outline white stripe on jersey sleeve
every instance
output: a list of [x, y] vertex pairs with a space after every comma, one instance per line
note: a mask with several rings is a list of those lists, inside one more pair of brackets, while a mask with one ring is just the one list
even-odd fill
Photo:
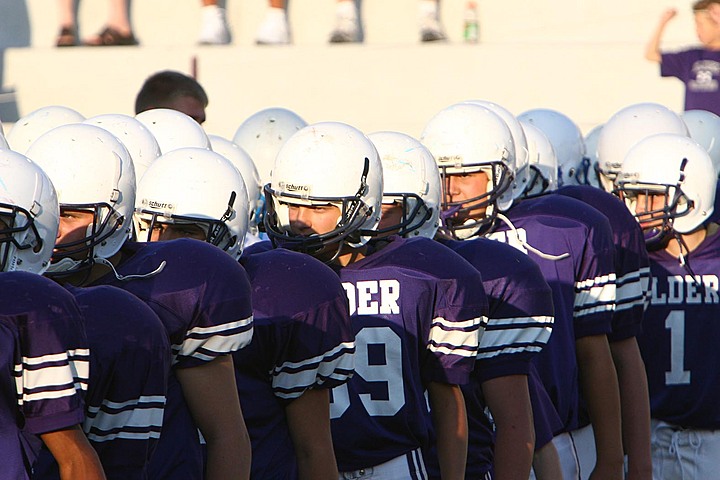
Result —
[[615, 273], [613, 273], [575, 283], [575, 297], [574, 306], [576, 310], [573, 316], [578, 317], [604, 311], [613, 311], [616, 297]]
[[449, 321], [442, 317], [435, 317], [432, 322], [429, 337], [428, 349], [433, 352], [449, 355], [451, 354], [466, 357], [476, 357], [481, 331], [487, 323], [487, 317], [481, 317], [460, 321]]
[[493, 325], [494, 329], [486, 329], [481, 335], [478, 353], [478, 359], [486, 359], [509, 353], [532, 352], [540, 351], [549, 339], [552, 332], [552, 327], [554, 320], [554, 316], [537, 316], [533, 317], [527, 317], [496, 319], [488, 321]]
[[[163, 419], [164, 407], [158, 407], [158, 403], [165, 404], [165, 396], [142, 396], [136, 399], [120, 403], [105, 400], [101, 407], [89, 407], [87, 416], [83, 425], [83, 429], [90, 440], [100, 443], [110, 441], [118, 438], [138, 440], [144, 440], [152, 438], [159, 438]], [[113, 414], [113, 410], [121, 410]]]
[[286, 399], [299, 397], [303, 392], [298, 390], [324, 383], [324, 378], [332, 378], [343, 381], [349, 378], [354, 370], [354, 356], [355, 342], [343, 342], [328, 352], [300, 362], [286, 362], [271, 371], [273, 378], [273, 388], [277, 397]]
[[626, 310], [638, 306], [643, 305], [645, 300], [645, 291], [643, 288], [643, 277], [649, 273], [649, 269], [640, 269], [640, 270], [628, 273], [616, 281], [616, 311]]
[[[86, 391], [89, 374], [89, 349], [77, 349], [64, 352], [34, 357], [22, 357], [23, 365], [15, 365], [16, 384], [19, 406], [25, 402], [61, 398], [67, 396], [71, 396], [81, 390]], [[29, 394], [29, 390], [39, 390]], [[64, 387], [59, 390], [55, 387]]]
[[[221, 325], [209, 327], [196, 327], [188, 331], [185, 339], [181, 345], [173, 345], [172, 347], [177, 356], [191, 357], [206, 361], [210, 361], [218, 356], [236, 351], [244, 347], [249, 344], [252, 338], [253, 331], [252, 326], [253, 317], [251, 316], [245, 319]], [[239, 328], [244, 329], [234, 334], [223, 335], [224, 332], [228, 332]], [[208, 336], [204, 338], [189, 338], [193, 335]], [[208, 353], [197, 352], [201, 348], [208, 351]], [[174, 358], [173, 363], [177, 363], [177, 358]]]

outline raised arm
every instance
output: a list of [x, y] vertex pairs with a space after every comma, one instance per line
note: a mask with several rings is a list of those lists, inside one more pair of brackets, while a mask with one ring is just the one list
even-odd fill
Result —
[[663, 12], [657, 25], [646, 45], [645, 52], [645, 57], [647, 60], [659, 63], [661, 62], [661, 54], [660, 45], [665, 28], [669, 21], [677, 15], [677, 10], [673, 8], [668, 8]]

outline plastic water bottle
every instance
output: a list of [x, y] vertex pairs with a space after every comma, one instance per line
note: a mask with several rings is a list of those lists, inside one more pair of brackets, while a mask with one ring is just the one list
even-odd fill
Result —
[[467, 3], [464, 15], [464, 25], [463, 38], [466, 43], [478, 43], [479, 39], [479, 25], [477, 4], [472, 0]]

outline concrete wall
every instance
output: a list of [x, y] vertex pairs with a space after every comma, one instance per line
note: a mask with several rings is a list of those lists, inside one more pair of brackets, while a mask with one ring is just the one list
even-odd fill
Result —
[[[682, 84], [674, 79], [660, 79], [657, 67], [642, 58], [643, 46], [663, 8], [675, 5], [681, 12], [668, 29], [664, 44], [674, 48], [696, 42], [689, 2], [670, 1], [662, 4], [653, 1], [525, 0], [510, 2], [480, 0], [481, 44], [467, 45], [461, 43], [463, 1], [444, 0], [441, 15], [451, 41], [441, 45], [418, 44], [415, 0], [362, 0], [366, 43], [361, 45], [326, 45], [327, 36], [332, 27], [334, 0], [290, 0], [289, 13], [295, 45], [278, 47], [254, 47], [254, 31], [264, 15], [265, 0], [228, 0], [228, 17], [235, 35], [232, 46], [199, 47], [194, 44], [199, 26], [200, 0], [136, 0], [132, 5], [132, 16], [141, 47], [55, 49], [53, 45], [57, 29], [57, 6], [55, 0], [0, 0], [0, 85], [0, 114], [6, 123], [47, 104], [64, 104], [88, 116], [109, 112], [132, 113], [134, 97], [145, 77], [158, 70], [169, 68], [189, 73], [195, 60], [199, 79], [211, 96], [206, 127], [209, 132], [231, 137], [242, 120], [263, 107], [281, 105], [295, 110], [308, 121], [346, 120], [367, 132], [391, 128], [417, 136], [431, 115], [450, 103], [475, 98], [495, 101], [516, 113], [535, 107], [556, 108], [573, 117], [585, 132], [630, 102], [657, 101], [679, 111], [682, 106]], [[107, 14], [108, 1], [80, 2], [81, 36], [99, 31]]]

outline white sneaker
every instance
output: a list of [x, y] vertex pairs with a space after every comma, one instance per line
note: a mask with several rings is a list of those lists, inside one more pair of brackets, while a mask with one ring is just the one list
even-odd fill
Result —
[[263, 21], [257, 30], [255, 42], [260, 45], [281, 45], [291, 43], [287, 16], [285, 10], [280, 8], [270, 8]]
[[198, 43], [205, 45], [222, 45], [231, 43], [231, 36], [227, 22], [225, 9], [215, 5], [203, 6], [201, 12], [202, 20]]
[[438, 4], [436, 0], [422, 0], [418, 5], [418, 21], [420, 29], [421, 42], [426, 42], [443, 41], [447, 39], [439, 20]]
[[447, 39], [447, 38], [438, 19], [436, 18], [427, 18], [421, 23], [420, 32], [421, 41], [426, 42], [443, 41]]
[[354, 1], [344, 1], [338, 3], [336, 9], [336, 22], [335, 27], [330, 36], [329, 43], [352, 43], [360, 41], [360, 30], [357, 13]]

